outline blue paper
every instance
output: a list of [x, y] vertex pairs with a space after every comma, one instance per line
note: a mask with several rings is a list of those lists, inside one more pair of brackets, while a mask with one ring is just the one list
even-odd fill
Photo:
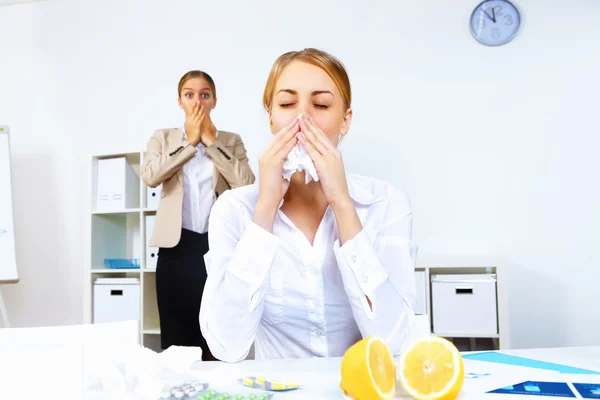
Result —
[[503, 394], [513, 394], [537, 396], [560, 397], [574, 398], [576, 397], [569, 387], [567, 383], [555, 382], [546, 382], [529, 381], [509, 386], [488, 392], [488, 393]]
[[462, 355], [462, 359], [468, 359], [489, 362], [519, 366], [553, 371], [562, 373], [573, 374], [589, 374], [600, 375], [600, 372], [547, 362], [510, 355], [492, 351], [490, 352], [486, 352]]
[[572, 383], [575, 388], [583, 398], [596, 399], [600, 399], [600, 384]]

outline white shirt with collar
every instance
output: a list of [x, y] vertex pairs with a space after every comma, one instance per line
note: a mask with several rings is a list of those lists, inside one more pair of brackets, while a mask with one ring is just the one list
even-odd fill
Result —
[[[208, 228], [208, 220], [214, 201], [213, 175], [214, 167], [213, 161], [206, 152], [206, 147], [200, 142], [196, 147], [197, 151], [195, 155], [183, 165], [183, 169], [184, 185], [182, 211], [182, 228], [202, 234], [207, 232]], [[183, 129], [184, 140], [187, 140], [187, 135], [184, 127]]]
[[[348, 175], [349, 190], [364, 229], [341, 247], [333, 209], [328, 207], [311, 246], [302, 232], [278, 209], [272, 234], [253, 223], [252, 218], [258, 195], [258, 184], [247, 186], [225, 192], [214, 205], [209, 222], [209, 252], [205, 257], [208, 276], [201, 304], [200, 319], [201, 330], [214, 356], [223, 361], [236, 362], [245, 358], [254, 342], [256, 359], [320, 357], [342, 356], [348, 348], [363, 337], [376, 334], [385, 339], [394, 355], [398, 353], [413, 324], [416, 293], [414, 270], [417, 247], [411, 242], [412, 228], [412, 212], [408, 197], [388, 184], [366, 177]], [[372, 301], [372, 310], [368, 303], [367, 297]]]

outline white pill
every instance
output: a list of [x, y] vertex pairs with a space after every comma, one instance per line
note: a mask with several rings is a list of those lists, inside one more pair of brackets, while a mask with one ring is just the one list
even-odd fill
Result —
[[178, 398], [182, 398], [184, 397], [184, 393], [180, 391], [176, 393], [175, 394], [175, 398], [180, 399]]

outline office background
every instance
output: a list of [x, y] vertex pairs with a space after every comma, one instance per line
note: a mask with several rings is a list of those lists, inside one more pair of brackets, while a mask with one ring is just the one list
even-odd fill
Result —
[[175, 102], [178, 78], [189, 69], [204, 69], [215, 78], [219, 101], [213, 117], [218, 128], [241, 133], [256, 173], [257, 157], [269, 138], [268, 119], [261, 105], [262, 90], [272, 61], [285, 51], [315, 46], [337, 55], [348, 66], [353, 86], [354, 122], [342, 146], [347, 170], [389, 181], [409, 192], [415, 211], [414, 237], [423, 254], [504, 256], [514, 264], [509, 283], [512, 347], [597, 345], [600, 329], [596, 288], [600, 281], [600, 188], [597, 175], [600, 170], [598, 117], [600, 85], [599, 2], [595, 0], [516, 0], [524, 21], [516, 40], [501, 48], [488, 48], [477, 43], [468, 30], [470, 14], [478, 1], [308, 1], [299, 2], [263, 1], [49, 0], [0, 7], [0, 123], [11, 126], [17, 253], [21, 283], [3, 288], [14, 327], [80, 323], [82, 310], [85, 220], [90, 202], [86, 165], [92, 153], [140, 151], [155, 128], [182, 125], [183, 117]]

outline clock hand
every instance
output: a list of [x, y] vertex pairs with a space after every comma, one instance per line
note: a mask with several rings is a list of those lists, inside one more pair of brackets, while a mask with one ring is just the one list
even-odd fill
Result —
[[496, 23], [495, 9], [493, 8], [492, 7], [493, 18], [493, 22]]
[[488, 13], [486, 10], [482, 9], [482, 12], [491, 20], [495, 23], [495, 18], [491, 18], [493, 17], [489, 14]]

